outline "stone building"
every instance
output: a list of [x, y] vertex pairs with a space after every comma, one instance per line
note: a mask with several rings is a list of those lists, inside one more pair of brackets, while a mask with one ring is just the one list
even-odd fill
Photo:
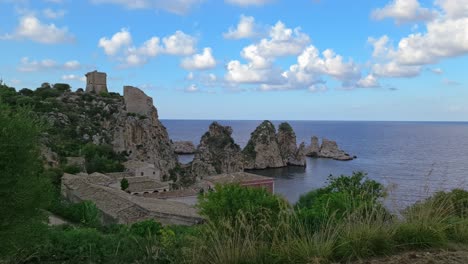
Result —
[[103, 72], [94, 71], [86, 74], [85, 75], [87, 79], [86, 84], [86, 92], [93, 92], [97, 94], [99, 94], [102, 92], [108, 92], [107, 85], [107, 74]]

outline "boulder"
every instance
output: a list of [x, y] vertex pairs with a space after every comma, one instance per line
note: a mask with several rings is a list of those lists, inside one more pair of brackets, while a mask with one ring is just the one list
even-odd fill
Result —
[[350, 155], [346, 153], [338, 147], [336, 141], [332, 141], [325, 138], [322, 141], [322, 143], [318, 157], [323, 158], [328, 158], [336, 160], [340, 160], [345, 161], [354, 159]]
[[257, 169], [276, 168], [283, 167], [287, 165], [283, 160], [277, 138], [275, 126], [269, 121], [264, 121], [251, 133], [251, 137], [243, 151], [244, 160], [244, 164], [246, 169]]
[[243, 164], [243, 160], [240, 147], [235, 143], [232, 137], [232, 128], [228, 126], [223, 126], [214, 121], [210, 126], [208, 131], [203, 135], [197, 148], [195, 156], [192, 165], [192, 176], [201, 178], [205, 176], [209, 176], [219, 174], [237, 172], [243, 171], [244, 167]]
[[292, 128], [288, 123], [284, 122], [279, 125], [277, 136], [277, 140], [279, 147], [282, 159], [283, 159], [283, 164], [295, 166], [306, 166], [305, 155], [305, 146], [302, 146], [301, 151], [297, 148], [296, 138], [296, 134]]
[[311, 139], [311, 144], [307, 147], [305, 153], [306, 151], [306, 156], [311, 157], [318, 157], [320, 150], [319, 141], [318, 137], [314, 136]]
[[194, 154], [196, 151], [194, 144], [190, 141], [177, 141], [173, 143], [175, 153], [178, 154], [184, 155], [185, 154]]

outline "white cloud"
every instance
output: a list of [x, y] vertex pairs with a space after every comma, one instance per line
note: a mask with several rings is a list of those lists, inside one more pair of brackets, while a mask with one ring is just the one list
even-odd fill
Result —
[[194, 54], [196, 51], [196, 40], [193, 36], [188, 35], [181, 31], [177, 31], [172, 35], [163, 38], [162, 40], [158, 37], [154, 36], [144, 42], [141, 46], [137, 47], [133, 45], [132, 36], [130, 32], [126, 29], [121, 29], [121, 31], [116, 33], [109, 39], [104, 37], [99, 40], [98, 46], [103, 48], [105, 54], [112, 57], [116, 57], [118, 61], [120, 61], [122, 67], [132, 67], [144, 65], [152, 58], [161, 54], [165, 54], [179, 56], [185, 56]]
[[407, 23], [421, 21], [428, 21], [433, 19], [437, 16], [436, 12], [426, 8], [421, 7], [418, 0], [393, 0], [382, 8], [376, 9], [372, 12], [372, 16], [374, 19], [381, 20], [387, 18], [394, 18], [398, 24], [403, 23]]
[[370, 74], [365, 77], [360, 79], [357, 83], [357, 87], [364, 88], [376, 88], [380, 87], [380, 85], [377, 78], [372, 74]]
[[60, 64], [54, 60], [50, 59], [46, 59], [39, 61], [35, 60], [31, 60], [27, 57], [23, 57], [20, 62], [20, 64], [18, 67], [18, 71], [23, 72], [35, 72], [49, 70], [76, 70], [81, 69], [81, 65], [78, 61], [74, 60], [75, 61], [69, 61], [62, 64]]
[[418, 75], [420, 74], [422, 68], [419, 66], [409, 66], [401, 65], [393, 61], [391, 62], [385, 63], [383, 64], [377, 63], [372, 66], [372, 71], [375, 75], [385, 77], [406, 77], [406, 78], [419, 76]]
[[230, 27], [227, 33], [223, 33], [224, 38], [229, 39], [238, 39], [255, 37], [257, 35], [255, 21], [254, 17], [241, 15], [240, 20], [236, 28]]
[[436, 0], [435, 3], [443, 9], [444, 13], [447, 17], [456, 19], [457, 18], [467, 17], [468, 15], [468, 1], [466, 0]]
[[276, 74], [272, 69], [266, 68], [268, 69], [261, 69], [255, 68], [250, 64], [241, 64], [239, 61], [235, 60], [231, 61], [227, 64], [227, 72], [225, 78], [228, 82], [239, 83], [258, 84], [266, 82], [270, 82], [274, 80], [281, 72], [276, 70]]
[[185, 91], [186, 92], [191, 93], [198, 92], [199, 90], [199, 88], [194, 84], [192, 84], [186, 88]]
[[129, 9], [149, 9], [162, 10], [173, 13], [181, 15], [186, 13], [195, 6], [204, 1], [202, 0], [138, 0], [134, 1], [122, 0], [91, 0], [92, 3], [97, 4], [115, 4], [123, 6]]
[[440, 68], [433, 68], [429, 70], [434, 73], [435, 74], [436, 74], [440, 75], [444, 73], [444, 71]]
[[164, 48], [164, 52], [168, 54], [175, 55], [190, 55], [195, 53], [196, 51], [196, 40], [193, 36], [188, 35], [181, 31], [176, 31], [173, 35], [163, 38]]
[[70, 74], [68, 75], [63, 75], [61, 78], [62, 80], [67, 81], [75, 81], [86, 82], [86, 77], [82, 76], [74, 75], [75, 74]]
[[66, 11], [64, 10], [57, 10], [55, 11], [49, 8], [47, 8], [42, 11], [42, 12], [45, 17], [51, 19], [56, 19], [64, 17], [64, 16], [66, 13]]
[[69, 42], [73, 42], [74, 38], [68, 31], [67, 27], [59, 28], [54, 24], [45, 24], [41, 22], [38, 18], [33, 15], [27, 15], [20, 18], [19, 24], [13, 33], [2, 36], [0, 36], [0, 39], [28, 39], [39, 43], [48, 44], [53, 44]]
[[202, 54], [195, 54], [191, 57], [184, 59], [181, 64], [182, 67], [189, 70], [205, 70], [210, 69], [216, 67], [216, 61], [213, 56], [212, 53], [212, 49], [210, 48], [204, 48]]
[[225, 0], [227, 3], [243, 7], [252, 6], [259, 6], [267, 4], [273, 1], [271, 0]]
[[189, 72], [187, 76], [186, 75], [186, 80], [194, 80], [195, 76], [194, 76], [193, 72]]
[[122, 28], [120, 32], [115, 33], [111, 38], [112, 39], [108, 39], [104, 37], [99, 40], [98, 46], [104, 49], [104, 52], [108, 55], [114, 55], [119, 52], [120, 49], [126, 46], [130, 46], [132, 43], [132, 38], [130, 33], [127, 29], [123, 28]]

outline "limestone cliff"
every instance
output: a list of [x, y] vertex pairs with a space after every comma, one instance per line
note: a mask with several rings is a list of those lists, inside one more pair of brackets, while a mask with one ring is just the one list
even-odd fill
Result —
[[303, 142], [300, 148], [297, 147], [297, 142], [296, 135], [292, 127], [287, 123], [285, 122], [280, 124], [278, 129], [277, 138], [278, 145], [280, 149], [281, 156], [283, 160], [283, 164], [295, 166], [306, 166], [305, 157], [305, 147]]
[[240, 147], [236, 144], [231, 136], [232, 134], [232, 128], [228, 126], [223, 126], [215, 122], [210, 125], [208, 132], [203, 135], [197, 148], [195, 156], [192, 165], [192, 175], [195, 177], [201, 177], [225, 173], [238, 172], [243, 171], [243, 161]]
[[115, 123], [108, 123], [106, 127], [111, 130], [113, 136], [112, 145], [116, 151], [125, 151], [129, 154], [129, 159], [147, 162], [154, 164], [156, 169], [160, 171], [162, 179], [169, 177], [169, 170], [175, 167], [177, 163], [177, 158], [175, 154], [166, 129], [159, 120], [157, 110], [153, 104], [152, 98], [147, 96], [144, 92], [135, 87], [125, 86], [124, 91], [124, 108], [119, 109], [118, 115], [116, 115]]
[[251, 137], [243, 151], [244, 159], [244, 164], [246, 169], [260, 169], [284, 167], [286, 165], [283, 160], [277, 138], [275, 126], [269, 121], [264, 121], [251, 133]]

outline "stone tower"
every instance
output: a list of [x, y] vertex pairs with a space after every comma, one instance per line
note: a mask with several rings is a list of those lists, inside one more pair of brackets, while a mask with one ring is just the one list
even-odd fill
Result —
[[99, 94], [102, 92], [108, 92], [107, 85], [107, 74], [102, 72], [93, 71], [86, 74], [85, 75], [87, 79], [86, 88], [86, 92], [93, 92], [97, 94]]

